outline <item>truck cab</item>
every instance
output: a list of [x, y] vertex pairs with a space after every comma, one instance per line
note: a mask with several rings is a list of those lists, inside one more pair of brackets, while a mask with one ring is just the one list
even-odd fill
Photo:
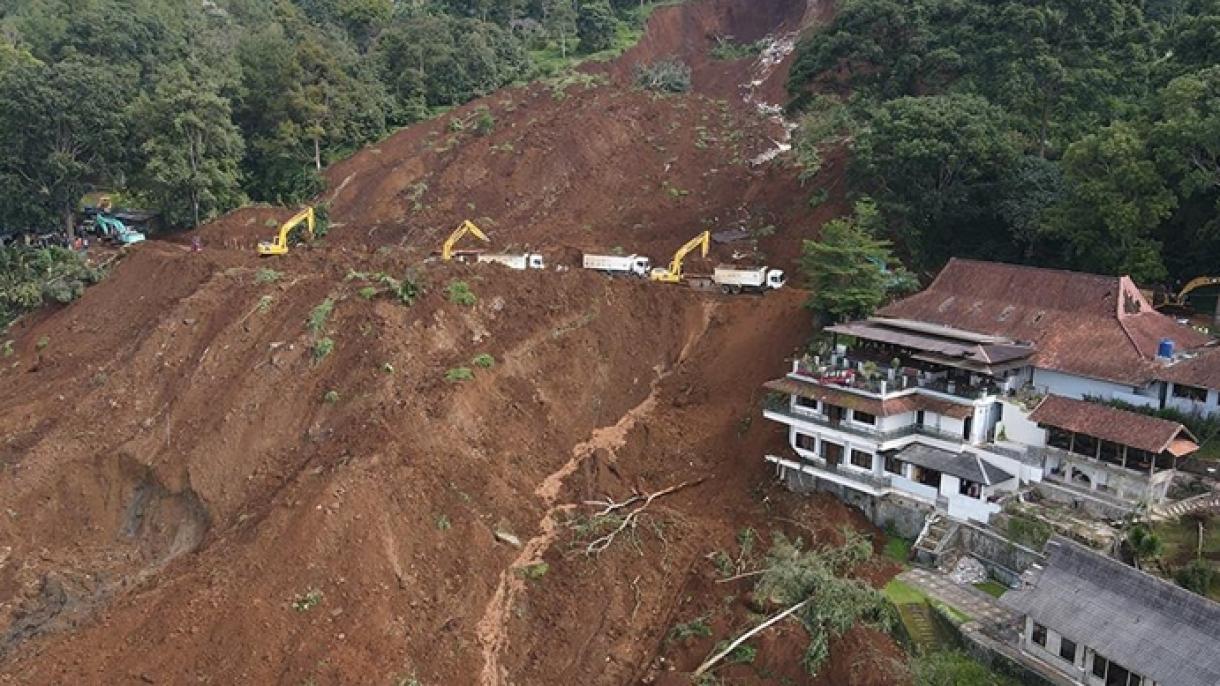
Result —
[[782, 288], [786, 283], [786, 276], [783, 270], [773, 269], [768, 271], [766, 277], [766, 287], [769, 289], [776, 290]]

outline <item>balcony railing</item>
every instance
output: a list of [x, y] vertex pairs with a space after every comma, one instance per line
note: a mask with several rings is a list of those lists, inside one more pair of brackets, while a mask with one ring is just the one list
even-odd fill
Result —
[[943, 431], [935, 427], [917, 424], [912, 424], [890, 430], [868, 429], [847, 421], [832, 422], [825, 415], [795, 411], [786, 406], [781, 407], [767, 406], [766, 411], [790, 419], [809, 423], [879, 442], [884, 442], [914, 435], [919, 435], [943, 440], [960, 445], [964, 440], [961, 434]]
[[920, 388], [964, 399], [975, 400], [1002, 394], [1004, 389], [1001, 385], [984, 377], [976, 376], [972, 379], [949, 378], [948, 371], [933, 372], [909, 367], [870, 367], [871, 361], [858, 359], [849, 356], [835, 355], [828, 361], [799, 359], [794, 362], [793, 373], [810, 378], [823, 385], [854, 389], [881, 396], [910, 389]]
[[802, 465], [812, 468], [816, 470], [838, 475], [877, 488], [887, 488], [891, 486], [891, 479], [887, 476], [878, 476], [870, 472], [865, 472], [840, 465], [833, 465], [821, 458], [801, 455], [798, 458]]

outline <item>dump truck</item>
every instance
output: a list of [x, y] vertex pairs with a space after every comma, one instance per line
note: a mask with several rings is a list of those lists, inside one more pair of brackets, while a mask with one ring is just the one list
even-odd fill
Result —
[[515, 270], [544, 269], [545, 263], [542, 255], [534, 253], [518, 254], [502, 254], [480, 253], [476, 256], [477, 263], [498, 263]]
[[718, 287], [724, 294], [738, 294], [744, 292], [762, 292], [782, 288], [786, 282], [785, 273], [781, 270], [764, 267], [741, 267], [733, 265], [721, 265], [716, 267], [712, 275], [689, 276], [685, 279], [693, 288], [712, 289]]
[[649, 274], [651, 267], [651, 261], [647, 256], [635, 255], [620, 256], [616, 255], [584, 254], [582, 262], [583, 268], [602, 272], [611, 275], [627, 275], [639, 277], [644, 277]]

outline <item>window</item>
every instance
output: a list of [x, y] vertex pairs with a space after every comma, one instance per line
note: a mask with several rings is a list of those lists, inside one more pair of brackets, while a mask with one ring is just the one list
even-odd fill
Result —
[[851, 454], [851, 461], [852, 465], [863, 469], [872, 470], [873, 455], [856, 449], [852, 449]]
[[1074, 663], [1075, 662], [1077, 647], [1076, 643], [1064, 637], [1061, 637], [1059, 652], [1059, 656], [1066, 661]]
[[981, 498], [981, 488], [980, 484], [964, 479], [959, 479], [959, 494], [965, 496], [977, 499]]
[[876, 424], [876, 415], [856, 410], [858, 411], [853, 411], [853, 421], [863, 424], [872, 425]]
[[891, 454], [886, 456], [885, 455], [884, 466], [885, 471], [893, 474], [902, 475], [904, 463]]
[[1108, 660], [1099, 654], [1094, 654], [1092, 669], [1092, 674], [1096, 677], [1104, 679], [1106, 675], [1106, 669], [1108, 665]]
[[797, 432], [795, 436], [795, 442], [797, 447], [801, 449], [811, 451], [811, 452], [816, 450], [816, 441], [815, 437], [805, 434]]
[[1174, 383], [1172, 391], [1173, 397], [1189, 400], [1195, 402], [1206, 402], [1208, 392], [1206, 388], [1185, 385]]
[[1143, 682], [1142, 676], [1098, 654], [1093, 655], [1092, 675], [1104, 681], [1105, 686], [1140, 686]]
[[1042, 625], [1035, 623], [1033, 627], [1032, 636], [1031, 638], [1032, 642], [1043, 647], [1046, 647], [1047, 639], [1047, 629]]
[[794, 395], [796, 407], [812, 411], [817, 412], [819, 408], [819, 401]]
[[1090, 457], [1096, 457], [1098, 449], [1098, 442], [1096, 438], [1083, 434], [1077, 434], [1075, 438], [1073, 452]]

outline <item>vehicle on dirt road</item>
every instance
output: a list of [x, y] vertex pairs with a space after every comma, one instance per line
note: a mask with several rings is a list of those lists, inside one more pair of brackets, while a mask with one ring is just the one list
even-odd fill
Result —
[[633, 255], [620, 256], [616, 255], [594, 254], [583, 254], [582, 267], [586, 269], [600, 271], [609, 275], [628, 275], [642, 278], [648, 275], [651, 269], [651, 260], [647, 256]]
[[760, 293], [781, 288], [786, 284], [786, 278], [783, 271], [766, 267], [740, 267], [732, 265], [721, 265], [716, 267], [711, 277], [712, 282], [725, 294], [737, 294], [743, 292], [753, 292]]
[[132, 245], [146, 240], [145, 234], [127, 227], [121, 220], [99, 211], [93, 219], [93, 229], [101, 236], [122, 245]]
[[257, 248], [259, 256], [282, 255], [289, 251], [289, 243], [294, 231], [304, 223], [304, 229], [309, 239], [313, 239], [315, 227], [315, 213], [313, 207], [307, 207], [280, 226], [279, 232], [274, 240], [270, 242], [259, 242]]
[[518, 254], [477, 253], [476, 258], [476, 263], [497, 263], [516, 270], [545, 269], [545, 263], [542, 255], [534, 253]]
[[676, 251], [668, 267], [658, 267], [653, 269], [649, 276], [650, 280], [665, 283], [681, 283], [684, 279], [683, 271], [685, 259], [694, 251], [699, 250], [702, 257], [707, 258], [710, 246], [710, 231], [704, 231], [687, 242]]

